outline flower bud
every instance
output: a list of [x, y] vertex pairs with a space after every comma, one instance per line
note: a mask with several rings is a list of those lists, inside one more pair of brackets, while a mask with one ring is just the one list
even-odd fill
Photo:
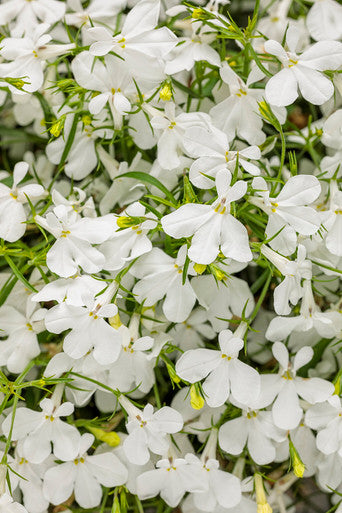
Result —
[[200, 275], [203, 274], [206, 269], [207, 266], [203, 264], [201, 264], [195, 263], [193, 267], [195, 272]]
[[118, 329], [122, 324], [119, 314], [117, 313], [116, 315], [110, 318], [108, 318], [109, 323], [114, 329]]
[[161, 100], [166, 101], [170, 101], [172, 97], [172, 92], [170, 84], [166, 83], [165, 83], [163, 87], [161, 89], [159, 93], [159, 96]]
[[193, 409], [198, 410], [202, 409], [205, 403], [204, 399], [203, 398], [199, 392], [198, 388], [194, 383], [190, 388], [190, 403]]
[[104, 442], [111, 447], [115, 447], [119, 445], [120, 443], [120, 438], [118, 434], [112, 431], [113, 432], [107, 432], [102, 429], [94, 427], [90, 427], [88, 426], [87, 428], [95, 437], [97, 439], [103, 442]]
[[196, 19], [200, 19], [203, 13], [203, 10], [200, 8], [194, 8], [192, 14], [192, 18]]
[[52, 135], [57, 138], [61, 133], [63, 131], [65, 120], [65, 116], [62, 116], [62, 117], [55, 121], [49, 130]]
[[257, 513], [272, 513], [273, 510], [266, 500], [266, 496], [263, 484], [262, 476], [259, 474], [255, 474], [254, 477], [255, 489], [256, 495], [257, 509]]
[[305, 466], [299, 455], [299, 454], [289, 436], [289, 447], [290, 457], [293, 469], [294, 474], [299, 478], [302, 478], [304, 474], [305, 470]]

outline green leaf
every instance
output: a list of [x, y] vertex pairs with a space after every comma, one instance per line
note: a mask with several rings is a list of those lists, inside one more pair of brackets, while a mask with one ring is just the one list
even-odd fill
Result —
[[126, 177], [135, 179], [151, 185], [157, 187], [160, 191], [164, 193], [174, 207], [178, 207], [178, 202], [171, 193], [159, 180], [152, 176], [147, 173], [134, 171], [131, 171], [126, 173], [118, 175], [114, 180], [118, 178]]
[[15, 275], [24, 285], [27, 288], [32, 292], [38, 293], [36, 292], [38, 292], [26, 279], [13, 261], [8, 255], [4, 254], [3, 256]]

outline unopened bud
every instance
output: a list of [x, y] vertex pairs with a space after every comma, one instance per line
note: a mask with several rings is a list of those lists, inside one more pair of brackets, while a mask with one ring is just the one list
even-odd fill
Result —
[[144, 218], [134, 217], [124, 216], [120, 216], [116, 221], [118, 227], [121, 228], [126, 228], [140, 225], [145, 219]]
[[203, 274], [206, 269], [207, 266], [203, 264], [201, 264], [195, 263], [193, 267], [195, 272], [200, 275]]
[[204, 399], [203, 398], [200, 394], [198, 388], [194, 383], [190, 388], [190, 403], [193, 409], [198, 410], [202, 409], [205, 403]]
[[256, 495], [257, 509], [257, 513], [272, 513], [273, 510], [267, 501], [265, 492], [263, 484], [262, 476], [259, 474], [255, 474], [254, 477], [255, 489]]
[[301, 478], [303, 477], [305, 470], [305, 466], [302, 460], [301, 459], [299, 454], [290, 438], [289, 439], [289, 449], [290, 455], [293, 471], [296, 476], [296, 477]]
[[27, 82], [19, 78], [6, 77], [1, 79], [14, 87], [18, 89], [22, 89]]
[[170, 101], [172, 97], [172, 91], [170, 86], [167, 82], [161, 89], [159, 93], [159, 96], [161, 100], [166, 101]]
[[180, 382], [180, 379], [176, 373], [173, 366], [172, 365], [167, 363], [168, 364], [166, 364], [169, 375], [172, 381], [177, 384]]
[[86, 126], [90, 125], [92, 121], [92, 119], [90, 115], [83, 115], [82, 118], [82, 123]]
[[55, 122], [51, 127], [50, 130], [49, 130], [52, 135], [57, 138], [61, 133], [64, 127], [65, 119], [65, 117], [63, 116]]
[[114, 329], [118, 329], [122, 324], [119, 314], [117, 313], [115, 316], [111, 317], [108, 319], [109, 323]]
[[120, 438], [118, 434], [112, 431], [113, 432], [107, 432], [102, 429], [88, 426], [87, 428], [95, 437], [97, 439], [103, 442], [112, 447], [117, 447], [120, 443]]
[[218, 267], [214, 265], [210, 265], [209, 267], [211, 272], [216, 278], [218, 281], [222, 281], [223, 280], [227, 277], [225, 272], [223, 271]]
[[203, 14], [203, 10], [200, 8], [194, 8], [192, 14], [192, 18], [197, 19], [201, 18], [201, 17]]

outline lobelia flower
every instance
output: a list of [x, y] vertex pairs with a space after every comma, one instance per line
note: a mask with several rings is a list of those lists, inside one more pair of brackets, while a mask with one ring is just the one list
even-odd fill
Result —
[[333, 255], [342, 256], [342, 191], [338, 189], [337, 182], [332, 180], [330, 183], [330, 214], [328, 218], [324, 223], [326, 227], [328, 232], [325, 240], [325, 244], [327, 248]]
[[172, 101], [165, 104], [163, 113], [150, 107], [150, 111], [153, 116], [150, 123], [158, 137], [158, 146], [157, 158], [160, 165], [163, 169], [171, 170], [176, 168], [180, 165], [185, 133], [188, 128], [199, 126], [206, 127], [210, 126], [210, 117], [206, 114], [202, 112], [186, 112], [176, 113], [176, 106]]
[[255, 401], [255, 406], [247, 408], [242, 408], [242, 415], [227, 422], [222, 425], [219, 430], [219, 444], [222, 450], [230, 454], [237, 455], [241, 453], [246, 445], [251, 457], [256, 464], [261, 465], [265, 465], [274, 461], [276, 457], [276, 446], [275, 442], [282, 442], [285, 436], [274, 424], [272, 417], [272, 413], [268, 411], [259, 411], [258, 407], [263, 407], [262, 402], [258, 406], [258, 401]]
[[[186, 256], [186, 247], [182, 246], [179, 251], [176, 259], [167, 255], [161, 250], [155, 247], [147, 254], [142, 256], [130, 269], [130, 273], [139, 280], [132, 290], [136, 300], [140, 303], [144, 302], [144, 306], [151, 306], [161, 299], [165, 296], [162, 307], [165, 317], [172, 322], [181, 322], [185, 321], [191, 312], [196, 300], [195, 294], [187, 277], [183, 286], [183, 268]], [[189, 272], [193, 272], [192, 271], [189, 265]]]
[[223, 270], [227, 272], [229, 276], [223, 276], [218, 281], [214, 275], [204, 275], [195, 277], [191, 281], [191, 285], [201, 306], [206, 309], [208, 318], [214, 330], [217, 332], [228, 327], [228, 323], [225, 319], [229, 319], [234, 315], [240, 317], [245, 308], [245, 315], [248, 316], [252, 313], [254, 306], [254, 298], [248, 286], [247, 282], [230, 274], [230, 273], [237, 272], [246, 266], [235, 262], [227, 265], [222, 268], [218, 267], [219, 272]]
[[263, 121], [259, 113], [258, 102], [262, 101], [263, 93], [258, 89], [248, 87], [260, 78], [252, 71], [249, 75], [246, 83], [235, 73], [227, 63], [223, 63], [220, 69], [220, 76], [223, 82], [229, 86], [230, 95], [225, 100], [221, 101], [210, 110], [214, 125], [224, 132], [227, 136], [228, 140], [231, 141], [237, 136], [245, 140], [252, 145], [262, 144], [265, 140], [265, 135], [262, 130]]
[[275, 310], [278, 315], [287, 315], [291, 313], [291, 308], [289, 304], [296, 305], [303, 294], [301, 282], [303, 278], [311, 281], [312, 275], [312, 266], [311, 261], [306, 260], [306, 250], [304, 246], [300, 244], [298, 245], [297, 260], [295, 261], [291, 261], [275, 252], [266, 245], [261, 246], [260, 251], [265, 257], [269, 261], [274, 264], [284, 277], [284, 279], [274, 290], [274, 306]]
[[[89, 401], [94, 393], [101, 389], [101, 387], [85, 378], [90, 378], [100, 383], [106, 383], [108, 379], [108, 371], [111, 365], [102, 365], [97, 362], [93, 355], [94, 350], [90, 350], [85, 356], [76, 359], [72, 358], [63, 351], [54, 355], [49, 362], [44, 371], [44, 376], [48, 378], [57, 378], [70, 371], [82, 375], [80, 376], [73, 375], [73, 387], [66, 388], [66, 398], [78, 407], [85, 406]], [[83, 379], [81, 376], [87, 376]]]
[[27, 513], [27, 511], [24, 506], [18, 503], [19, 502], [14, 502], [12, 497], [9, 494], [5, 493], [4, 494], [0, 496], [0, 513]]
[[176, 458], [169, 456], [168, 458], [162, 459], [157, 462], [156, 469], [145, 472], [139, 475], [137, 479], [137, 495], [142, 500], [154, 497], [159, 494], [164, 501], [172, 508], [177, 506], [186, 492], [202, 492], [206, 491], [207, 483], [203, 476], [200, 466], [185, 458]]
[[260, 377], [257, 371], [248, 365], [238, 360], [238, 354], [244, 345], [243, 338], [246, 328], [245, 323], [241, 323], [235, 334], [228, 330], [224, 330], [219, 333], [219, 341], [220, 351], [202, 348], [186, 351], [177, 361], [175, 369], [178, 376], [187, 381], [194, 383], [206, 378], [202, 385], [206, 400], [209, 406], [214, 407], [220, 406], [226, 402], [230, 394], [238, 401], [245, 404], [249, 401], [257, 398], [260, 392]]
[[204, 338], [211, 340], [216, 336], [216, 334], [212, 327], [207, 323], [208, 319], [208, 315], [205, 309], [201, 307], [198, 307], [193, 309], [187, 320], [182, 323], [177, 323], [170, 331], [170, 335], [174, 344], [178, 346], [183, 351], [190, 349], [195, 349], [204, 345]]
[[137, 77], [151, 81], [161, 81], [164, 75], [163, 70], [163, 60], [168, 52], [177, 44], [177, 37], [166, 27], [155, 29], [158, 22], [160, 7], [160, 0], [140, 0], [130, 11], [126, 17], [120, 33], [113, 37], [111, 33], [103, 27], [95, 27], [88, 30], [89, 36], [96, 41], [90, 47], [90, 54], [97, 56], [103, 56], [112, 51], [125, 61], [129, 70]]
[[333, 453], [337, 453], [342, 457], [342, 408], [341, 399], [336, 395], [331, 396], [326, 402], [315, 405], [308, 409], [305, 415], [305, 424], [311, 428], [317, 431], [316, 443], [318, 450], [325, 454], [329, 455]]
[[49, 505], [49, 501], [43, 496], [43, 477], [45, 473], [53, 464], [53, 457], [49, 456], [44, 462], [37, 464], [30, 463], [23, 455], [23, 439], [17, 443], [15, 454], [15, 460], [11, 464], [12, 469], [23, 478], [18, 481], [19, 488], [23, 495], [23, 502], [29, 513], [45, 513]]
[[117, 360], [121, 347], [121, 334], [104, 319], [113, 317], [117, 314], [118, 310], [116, 305], [109, 302], [114, 293], [112, 289], [117, 287], [116, 282], [113, 282], [107, 289], [104, 294], [95, 298], [89, 296], [84, 299], [85, 306], [74, 306], [63, 303], [55, 306], [48, 311], [45, 320], [45, 324], [48, 331], [59, 334], [68, 329], [72, 330], [64, 337], [63, 348], [66, 354], [72, 358], [77, 359], [87, 354], [90, 349], [94, 348], [93, 355], [95, 359], [99, 364], [104, 365], [112, 363]]
[[155, 381], [154, 371], [155, 359], [149, 351], [154, 346], [154, 339], [149, 336], [140, 337], [138, 329], [139, 327], [139, 315], [133, 314], [130, 321], [129, 327], [121, 326], [118, 329], [121, 336], [122, 349], [117, 360], [110, 368], [108, 379], [109, 386], [122, 392], [128, 392], [131, 390], [136, 389], [146, 394], [151, 390]]
[[7, 335], [7, 339], [0, 342], [0, 365], [6, 365], [10, 373], [20, 374], [32, 359], [40, 354], [40, 350], [37, 335], [45, 330], [43, 320], [47, 311], [46, 309], [36, 309], [36, 305], [31, 300], [32, 296], [29, 296], [26, 303], [26, 312], [24, 315], [22, 312], [10, 305], [4, 305], [0, 307], [0, 316], [1, 336]]
[[76, 82], [86, 89], [98, 92], [89, 102], [89, 110], [91, 114], [95, 115], [100, 113], [108, 102], [113, 117], [115, 129], [121, 129], [123, 122], [123, 116], [131, 110], [131, 104], [127, 97], [130, 94], [135, 91], [134, 83], [126, 65], [122, 60], [110, 55], [104, 56], [104, 63], [98, 59], [94, 60], [94, 56], [88, 52], [81, 52], [76, 56], [71, 65]]
[[224, 255], [240, 262], [249, 262], [253, 257], [249, 246], [248, 235], [246, 227], [230, 213], [230, 204], [245, 196], [247, 189], [247, 183], [240, 180], [230, 187], [231, 175], [222, 170], [217, 173], [215, 183], [218, 195], [217, 200], [210, 205], [188, 203], [182, 206], [175, 211], [161, 218], [162, 229], [169, 235], [175, 238], [189, 237], [193, 236], [188, 253], [189, 258], [193, 261], [200, 264], [210, 264], [215, 260], [221, 248]]
[[319, 335], [324, 338], [332, 338], [338, 334], [339, 318], [339, 313], [334, 311], [330, 312], [321, 312], [314, 299], [311, 284], [311, 280], [304, 280], [302, 298], [302, 302], [299, 315], [292, 317], [276, 317], [272, 319], [268, 327], [265, 335], [267, 339], [274, 342], [278, 340], [284, 340], [293, 332], [305, 332], [314, 328]]
[[0, 182], [0, 237], [9, 242], [14, 242], [21, 238], [25, 234], [26, 228], [27, 214], [25, 210], [24, 204], [28, 203], [28, 199], [33, 200], [44, 194], [44, 189], [41, 185], [35, 184], [29, 184], [18, 187], [18, 184], [23, 180], [27, 173], [29, 168], [29, 164], [25, 162], [19, 162], [14, 166], [13, 175], [13, 187], [8, 187]]
[[168, 434], [173, 434], [179, 432], [183, 426], [183, 420], [181, 414], [172, 408], [166, 406], [154, 412], [152, 405], [148, 403], [142, 412], [136, 407], [124, 396], [120, 394], [119, 401], [128, 414], [128, 421], [126, 427], [128, 435], [123, 444], [124, 451], [129, 461], [137, 465], [144, 465], [149, 461], [150, 457], [149, 450], [155, 454], [163, 455], [167, 453], [169, 446]]
[[[31, 463], [40, 464], [53, 452], [57, 459], [65, 461], [75, 458], [77, 454], [80, 436], [78, 430], [73, 426], [61, 420], [60, 417], [71, 415], [74, 410], [74, 406], [69, 402], [59, 405], [55, 398], [51, 399], [44, 398], [40, 403], [41, 413], [24, 407], [16, 410], [13, 426], [12, 440], [23, 440], [22, 451], [23, 457]], [[12, 417], [11, 413], [2, 424], [2, 430], [7, 437], [11, 427]], [[51, 443], [54, 445], [52, 450]]]
[[296, 232], [302, 235], [313, 235], [319, 229], [320, 223], [320, 219], [319, 215], [313, 208], [306, 206], [317, 199], [321, 191], [320, 183], [316, 177], [308, 175], [297, 175], [290, 178], [276, 197], [270, 197], [266, 181], [261, 177], [257, 177], [253, 179], [252, 186], [260, 197], [249, 197], [249, 201], [263, 210], [268, 216], [268, 222], [265, 232], [266, 238], [271, 238], [277, 234], [268, 244], [275, 250], [286, 256], [291, 254], [295, 251], [297, 244], [297, 239]]
[[83, 6], [81, 0], [68, 0], [68, 6], [72, 11], [65, 14], [65, 20], [67, 24], [81, 28], [83, 45], [89, 44], [86, 30], [92, 26], [99, 24], [111, 24], [114, 18], [119, 12], [125, 8], [126, 4], [126, 0], [108, 0], [104, 4], [102, 0], [91, 0], [86, 8]]
[[240, 481], [237, 477], [230, 473], [219, 469], [219, 462], [216, 458], [217, 435], [218, 437], [217, 429], [212, 429], [205, 447], [200, 459], [194, 455], [190, 454], [186, 455], [186, 459], [188, 462], [198, 466], [202, 475], [203, 481], [207, 483], [206, 491], [192, 492], [195, 506], [204, 511], [210, 512], [215, 511], [217, 507], [234, 508], [241, 502], [241, 486]]
[[205, 61], [214, 66], [220, 66], [220, 55], [209, 45], [213, 40], [214, 36], [206, 31], [206, 27], [200, 26], [198, 31], [199, 22], [193, 22], [191, 26], [192, 33], [190, 37], [184, 37], [180, 39], [177, 45], [167, 57], [168, 61], [165, 67], [165, 73], [168, 75], [173, 75], [183, 70], [191, 71], [196, 62]]
[[157, 217], [152, 213], [148, 212], [147, 216], [145, 207], [138, 202], [134, 202], [125, 209], [121, 216], [116, 218], [117, 229], [108, 240], [99, 247], [100, 251], [104, 254], [106, 261], [104, 265], [104, 269], [109, 270], [116, 270], [120, 269], [128, 262], [152, 250], [152, 244], [147, 235], [149, 231], [156, 227], [157, 223]]
[[183, 143], [185, 150], [190, 157], [198, 159], [190, 166], [189, 178], [196, 187], [200, 188], [211, 189], [214, 185], [214, 181], [206, 177], [208, 176], [215, 179], [218, 173], [225, 171], [228, 176], [234, 171], [238, 160], [240, 168], [253, 176], [261, 174], [259, 168], [248, 160], [250, 159], [257, 160], [261, 158], [261, 154], [260, 149], [256, 146], [252, 146], [244, 148], [240, 151], [233, 151], [229, 150], [228, 138], [225, 133], [215, 128], [208, 130], [201, 127], [193, 127], [186, 130]]
[[64, 278], [70, 277], [77, 273], [80, 265], [85, 272], [91, 273], [95, 273], [102, 269], [105, 262], [105, 256], [90, 244], [99, 244], [105, 241], [114, 233], [115, 223], [115, 216], [110, 214], [96, 218], [82, 218], [73, 210], [63, 205], [59, 205], [53, 209], [53, 212], [47, 213], [45, 218], [39, 215], [35, 216], [36, 222], [54, 236], [57, 240], [47, 253], [46, 262], [49, 269]]
[[76, 306], [84, 306], [84, 298], [88, 295], [96, 296], [106, 287], [106, 283], [100, 280], [95, 279], [88, 275], [77, 275], [69, 278], [61, 278], [54, 280], [47, 284], [37, 293], [31, 296], [31, 301], [36, 302], [44, 302], [55, 301], [59, 303], [65, 302], [66, 304]]
[[316, 105], [321, 105], [329, 99], [334, 93], [334, 87], [331, 81], [321, 72], [326, 70], [339, 68], [342, 63], [342, 43], [335, 41], [321, 41], [311, 46], [300, 55], [295, 53], [298, 45], [300, 34], [295, 26], [290, 26], [286, 34], [286, 41], [289, 51], [285, 51], [281, 44], [273, 40], [266, 41], [264, 46], [266, 52], [275, 56], [282, 63], [282, 69], [267, 82], [265, 89], [266, 100], [272, 105], [279, 106], [286, 106], [291, 104], [298, 98], [298, 87], [303, 97], [308, 101]]
[[[67, 155], [64, 168], [65, 175], [75, 180], [81, 180], [88, 176], [97, 165], [98, 159], [95, 143], [97, 139], [110, 139], [113, 135], [113, 128], [101, 128], [109, 122], [106, 119], [107, 113], [103, 110], [95, 119], [88, 115], [84, 115], [77, 123], [72, 145]], [[56, 116], [63, 118], [65, 115], [64, 122], [63, 134], [50, 142], [46, 147], [46, 154], [50, 162], [57, 165], [60, 164], [66, 144], [74, 123], [75, 117], [67, 107], [56, 109]]]
[[342, 34], [342, 7], [336, 0], [310, 0], [313, 4], [306, 17], [306, 24], [312, 38], [317, 41], [328, 40], [337, 40], [341, 38]]
[[45, 497], [53, 504], [56, 505], [63, 503], [74, 493], [76, 502], [83, 508], [94, 508], [100, 504], [102, 497], [102, 490], [101, 485], [108, 487], [120, 486], [126, 482], [128, 474], [126, 468], [117, 457], [111, 452], [105, 452], [100, 454], [88, 455], [87, 451], [92, 445], [95, 439], [93, 435], [89, 433], [85, 433], [80, 438], [78, 450], [77, 454], [73, 461], [68, 461], [51, 468], [45, 473], [43, 489]]
[[0, 64], [0, 72], [3, 76], [23, 79], [25, 83], [23, 87], [23, 91], [32, 93], [36, 91], [43, 85], [44, 77], [44, 67], [46, 61], [53, 58], [67, 53], [76, 47], [74, 43], [68, 44], [47, 44], [51, 41], [52, 36], [44, 33], [50, 28], [49, 24], [43, 23], [36, 26], [29, 35], [25, 35], [25, 37], [13, 37], [3, 39], [0, 54], [7, 60], [13, 62], [3, 63]]
[[52, 25], [63, 17], [66, 8], [65, 4], [55, 0], [36, 0], [29, 2], [26, 0], [11, 0], [3, 2], [0, 6], [0, 25], [10, 24], [11, 28], [11, 35], [19, 38], [24, 35], [31, 34], [40, 22], [46, 23], [48, 25]]
[[280, 342], [275, 342], [272, 347], [273, 355], [280, 365], [279, 373], [276, 375], [272, 374], [262, 375], [262, 390], [265, 390], [270, 402], [275, 398], [272, 408], [273, 421], [277, 427], [288, 430], [296, 428], [301, 420], [303, 412], [299, 402], [299, 396], [311, 404], [322, 402], [328, 399], [334, 392], [334, 384], [320, 378], [303, 378], [296, 375], [297, 371], [311, 360], [313, 356], [313, 349], [308, 346], [302, 347], [297, 353], [292, 362], [290, 362], [287, 348]]

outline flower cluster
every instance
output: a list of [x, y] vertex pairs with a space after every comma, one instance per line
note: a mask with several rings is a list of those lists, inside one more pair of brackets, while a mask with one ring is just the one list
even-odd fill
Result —
[[256, 0], [252, 6], [238, 0], [179, 0], [3, 0], [0, 5], [0, 168], [0, 513], [46, 513], [50, 511], [112, 513], [178, 511], [185, 513], [295, 513], [303, 477], [310, 480], [337, 513], [342, 513], [342, 356], [342, 307], [340, 284], [342, 269], [342, 5], [335, 0]]

